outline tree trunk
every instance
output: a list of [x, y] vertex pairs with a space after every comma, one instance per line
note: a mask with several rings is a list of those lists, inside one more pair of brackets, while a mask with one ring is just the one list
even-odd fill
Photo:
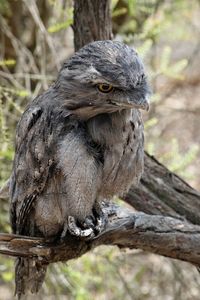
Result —
[[74, 22], [73, 26], [74, 32], [74, 41], [75, 51], [87, 44], [93, 41], [100, 40], [104, 40], [111, 39], [112, 35], [112, 24], [111, 20], [110, 1], [108, 0], [100, 0], [102, 1], [97, 0], [91, 1], [93, 0], [74, 0]]

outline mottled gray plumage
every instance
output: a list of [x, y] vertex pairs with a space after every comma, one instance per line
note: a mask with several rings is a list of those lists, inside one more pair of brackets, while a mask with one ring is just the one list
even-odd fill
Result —
[[[91, 235], [101, 228], [101, 213], [99, 203], [104, 199], [109, 199], [116, 195], [122, 195], [130, 189], [131, 184], [139, 182], [143, 168], [143, 125], [139, 109], [148, 109], [147, 97], [149, 92], [144, 71], [143, 65], [135, 51], [122, 43], [109, 41], [101, 41], [88, 44], [63, 64], [56, 81], [49, 89], [30, 103], [22, 116], [17, 128], [16, 141], [16, 150], [10, 187], [11, 203], [11, 218], [13, 233], [35, 236], [54, 237], [65, 236], [67, 232], [77, 235]], [[16, 291], [19, 296], [29, 289], [33, 292], [37, 291], [43, 280], [45, 274], [46, 266], [42, 266], [39, 261], [30, 260], [19, 258], [16, 267]], [[101, 83], [112, 85], [113, 89], [107, 93], [101, 92], [97, 87]]]

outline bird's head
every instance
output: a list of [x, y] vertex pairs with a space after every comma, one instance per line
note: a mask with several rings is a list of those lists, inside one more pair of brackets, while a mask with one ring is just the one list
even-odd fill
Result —
[[88, 119], [98, 114], [105, 113], [110, 113], [126, 109], [135, 108], [149, 110], [148, 98], [150, 93], [143, 65], [135, 50], [124, 44], [119, 42], [109, 41], [99, 41], [93, 42], [85, 46], [73, 55], [63, 66], [59, 73], [56, 85], [65, 100], [65, 106], [75, 114], [84, 119]]

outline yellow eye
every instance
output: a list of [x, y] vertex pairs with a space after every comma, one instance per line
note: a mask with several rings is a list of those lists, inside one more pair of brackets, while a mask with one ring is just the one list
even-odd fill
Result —
[[102, 83], [104, 84], [99, 84], [98, 87], [99, 91], [103, 92], [104, 93], [108, 93], [112, 91], [113, 90], [113, 86], [108, 84], [106, 84]]

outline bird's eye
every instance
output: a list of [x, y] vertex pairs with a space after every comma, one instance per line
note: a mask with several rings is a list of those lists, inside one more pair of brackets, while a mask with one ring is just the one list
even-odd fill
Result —
[[107, 93], [111, 92], [113, 90], [113, 86], [108, 84], [98, 84], [98, 88], [100, 92]]

